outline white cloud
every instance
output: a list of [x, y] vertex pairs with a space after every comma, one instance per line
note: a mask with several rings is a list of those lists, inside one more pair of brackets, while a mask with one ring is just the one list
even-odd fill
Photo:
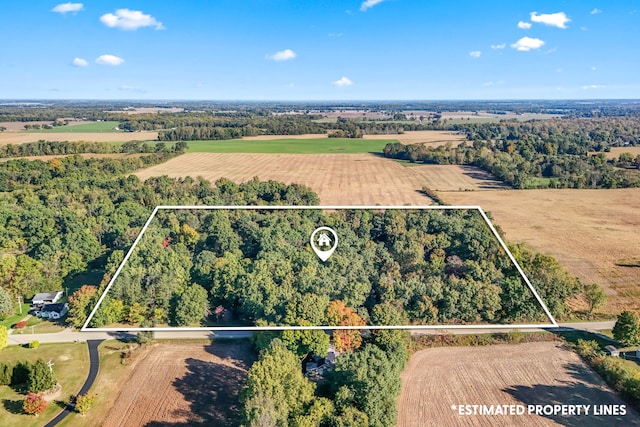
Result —
[[334, 37], [339, 37], [343, 36], [343, 33], [339, 32], [341, 33], [330, 33], [329, 32], [328, 37], [336, 38]]
[[599, 8], [595, 8], [589, 13], [593, 15], [602, 13], [602, 10], [598, 9]]
[[470, 53], [469, 51], [469, 56], [473, 58], [479, 58], [481, 56], [482, 52], [480, 51], [471, 51]]
[[594, 66], [592, 66], [591, 69], [592, 71], [596, 71], [598, 69]]
[[144, 93], [145, 91], [135, 86], [124, 84], [119, 87], [118, 90], [123, 91], [127, 91]]
[[506, 47], [506, 43], [500, 43], [502, 44], [491, 45], [491, 49], [504, 49]]
[[597, 85], [593, 84], [592, 85], [588, 85], [582, 86], [582, 89], [585, 90], [600, 89], [605, 87], [601, 85]]
[[56, 13], [65, 14], [71, 12], [75, 13], [81, 11], [84, 7], [82, 3], [73, 3], [67, 2], [69, 3], [60, 4], [54, 7], [51, 11]]
[[350, 79], [344, 76], [342, 78], [333, 82], [333, 85], [339, 87], [343, 87], [352, 85], [353, 83]]
[[529, 51], [533, 49], [537, 49], [543, 46], [545, 42], [539, 39], [527, 37], [523, 37], [515, 43], [511, 44], [511, 47], [520, 51]]
[[558, 27], [563, 29], [567, 28], [565, 24], [571, 21], [564, 12], [559, 12], [551, 14], [539, 14], [536, 12], [531, 12], [530, 17], [532, 22], [541, 23], [545, 25]]
[[107, 26], [111, 28], [118, 28], [124, 30], [136, 30], [143, 27], [155, 27], [156, 30], [161, 30], [166, 28], [158, 21], [154, 17], [148, 14], [145, 14], [141, 11], [135, 11], [127, 9], [116, 9], [115, 14], [109, 13], [105, 14], [100, 17], [100, 21]]
[[370, 8], [378, 4], [383, 2], [385, 0], [365, 0], [361, 5], [360, 10], [364, 12], [365, 11]]
[[84, 67], [88, 66], [88, 61], [82, 58], [77, 57], [73, 59], [72, 64], [77, 67]]
[[494, 81], [490, 81], [483, 83], [484, 88], [485, 87], [489, 87], [497, 85], [502, 85], [505, 83], [504, 80], [500, 80], [495, 82]]
[[104, 65], [117, 66], [125, 62], [124, 59], [121, 58], [114, 55], [109, 54], [105, 54], [98, 57], [95, 62], [98, 64]]
[[267, 55], [266, 58], [275, 61], [285, 61], [293, 59], [297, 56], [295, 52], [290, 49], [284, 49], [286, 50], [276, 52], [275, 54], [271, 55]]
[[531, 23], [522, 21], [519, 21], [517, 25], [518, 25], [518, 28], [523, 29], [530, 29], [532, 25]]

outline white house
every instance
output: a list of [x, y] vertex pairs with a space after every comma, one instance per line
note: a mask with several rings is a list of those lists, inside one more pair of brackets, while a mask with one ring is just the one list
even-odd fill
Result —
[[68, 309], [68, 304], [64, 303], [65, 304], [46, 304], [41, 310], [36, 313], [37, 317], [56, 320], [61, 318], [67, 313]]
[[53, 292], [40, 293], [36, 294], [32, 299], [32, 305], [36, 305], [53, 304], [57, 302], [63, 295], [63, 291], [51, 291]]

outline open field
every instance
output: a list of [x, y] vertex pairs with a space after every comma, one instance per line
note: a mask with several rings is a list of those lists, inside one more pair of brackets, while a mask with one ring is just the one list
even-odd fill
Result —
[[513, 242], [527, 242], [538, 251], [555, 256], [566, 269], [586, 283], [598, 283], [604, 286], [609, 294], [609, 301], [604, 310], [616, 312], [626, 309], [640, 309], [640, 267], [621, 267], [615, 263], [625, 259], [637, 259], [640, 254], [640, 189], [588, 190], [565, 189], [561, 190], [523, 190], [468, 192], [440, 192], [440, 197], [449, 204], [476, 204], [491, 212], [496, 222], [506, 233], [506, 238]]
[[364, 135], [364, 139], [374, 140], [387, 139], [392, 138], [404, 144], [426, 143], [426, 145], [436, 147], [450, 142], [453, 146], [457, 146], [461, 142], [466, 141], [466, 136], [452, 131], [436, 131], [428, 130], [426, 131], [408, 131], [403, 134], [395, 135]]
[[[92, 423], [86, 425], [118, 426], [202, 425], [229, 426], [239, 426], [240, 406], [238, 396], [245, 382], [248, 369], [253, 362], [253, 352], [249, 341], [235, 341], [233, 342], [216, 342], [212, 344], [175, 342], [160, 343], [144, 353], [138, 361], [118, 376], [125, 383], [106, 389], [120, 392], [113, 404], [100, 420], [92, 416]], [[96, 393], [104, 389], [96, 387]], [[79, 416], [74, 421], [81, 421]]]
[[115, 129], [118, 127], [119, 122], [115, 121], [98, 121], [96, 122], [69, 122], [74, 124], [70, 126], [68, 125], [64, 126], [54, 127], [51, 129], [34, 129], [26, 130], [23, 132], [34, 133], [96, 133], [119, 132], [123, 132]]
[[8, 363], [13, 364], [19, 361], [29, 361], [33, 362], [39, 358], [52, 361], [55, 375], [62, 387], [60, 393], [49, 404], [47, 409], [38, 418], [22, 413], [22, 403], [25, 397], [7, 386], [0, 386], [0, 426], [36, 427], [41, 425], [61, 411], [64, 406], [57, 402], [67, 401], [69, 396], [78, 392], [85, 380], [89, 369], [88, 351], [86, 343], [65, 343], [63, 344], [43, 344], [36, 348], [31, 349], [18, 346], [10, 346], [0, 352], [0, 363]]
[[428, 205], [431, 201], [419, 191], [426, 186], [433, 189], [456, 191], [462, 189], [477, 190], [494, 187], [498, 184], [488, 174], [475, 168], [449, 165], [419, 165], [408, 167], [403, 163], [370, 154], [319, 154], [313, 155], [283, 154], [189, 153], [135, 173], [142, 179], [162, 175], [173, 177], [201, 176], [212, 182], [222, 177], [238, 182], [245, 182], [257, 176], [262, 180], [274, 180], [290, 183], [304, 184], [319, 194], [322, 203], [326, 205]]
[[278, 154], [283, 153], [294, 154], [353, 153], [381, 152], [386, 144], [395, 140], [387, 138], [382, 140], [349, 139], [324, 137], [315, 139], [301, 139], [297, 138], [258, 140], [238, 140], [196, 141], [189, 141], [187, 151], [193, 153], [269, 153]]
[[612, 425], [639, 426], [640, 422], [637, 414], [628, 412], [626, 416], [615, 417], [573, 416], [572, 417], [532, 415], [513, 416], [507, 415], [459, 415], [452, 405], [545, 405], [550, 404], [619, 405], [624, 403], [576, 354], [563, 348], [560, 342], [540, 342], [512, 345], [508, 344], [476, 347], [445, 347], [422, 350], [412, 356], [402, 376], [402, 391], [399, 400], [398, 427], [439, 426], [449, 425], [464, 426], [504, 426], [527, 425], [543, 426], [562, 425], [587, 427], [592, 426]]
[[[611, 152], [605, 152], [606, 158], [609, 159], [617, 158], [623, 153], [631, 153], [634, 157], [640, 154], [640, 146], [636, 146], [632, 147], [611, 147]], [[593, 152], [589, 154], [599, 154], [594, 152]]]
[[[11, 122], [0, 122], [0, 127], [6, 128], [6, 132], [10, 132], [25, 131], [24, 125], [34, 124], [41, 125], [50, 125], [53, 121], [34, 121], [26, 122], [15, 121]], [[79, 121], [71, 120], [67, 125], [60, 128], [67, 129], [72, 126], [84, 125], [93, 123], [95, 122], [83, 121]]]
[[17, 144], [29, 142], [36, 142], [40, 140], [51, 141], [84, 141], [107, 142], [145, 141], [157, 141], [158, 132], [154, 131], [134, 132], [54, 132], [6, 132], [0, 133], [0, 145], [13, 144]]

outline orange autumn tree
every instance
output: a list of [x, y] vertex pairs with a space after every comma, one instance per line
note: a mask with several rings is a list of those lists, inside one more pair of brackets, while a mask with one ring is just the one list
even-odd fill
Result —
[[[334, 326], [365, 326], [364, 320], [341, 300], [335, 300], [328, 305], [327, 312], [327, 317], [329, 325]], [[360, 347], [362, 343], [362, 336], [360, 330], [335, 330], [333, 336], [334, 344], [337, 350], [341, 352], [348, 351], [352, 351]]]

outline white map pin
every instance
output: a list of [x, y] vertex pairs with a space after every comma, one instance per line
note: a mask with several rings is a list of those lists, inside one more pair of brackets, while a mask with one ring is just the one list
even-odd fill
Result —
[[312, 234], [310, 240], [311, 247], [319, 258], [324, 262], [326, 262], [336, 249], [338, 244], [338, 237], [335, 231], [328, 227], [324, 226], [316, 229]]

